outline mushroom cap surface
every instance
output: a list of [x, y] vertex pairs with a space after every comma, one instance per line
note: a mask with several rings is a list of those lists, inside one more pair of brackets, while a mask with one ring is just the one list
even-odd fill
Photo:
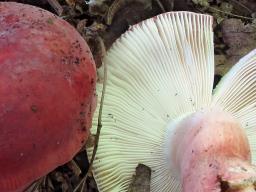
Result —
[[21, 191], [35, 180], [43, 176], [55, 168], [71, 160], [84, 144], [87, 139], [91, 125], [92, 115], [96, 105], [95, 98], [96, 68], [89, 47], [81, 36], [70, 24], [51, 13], [40, 8], [28, 5], [10, 2], [0, 2], [0, 9], [0, 121], [0, 191], [8, 192], [15, 191]]

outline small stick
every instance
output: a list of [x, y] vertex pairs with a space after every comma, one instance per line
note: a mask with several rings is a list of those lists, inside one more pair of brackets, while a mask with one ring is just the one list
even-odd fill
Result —
[[61, 16], [62, 15], [64, 11], [62, 7], [58, 1], [59, 0], [47, 0], [47, 1], [55, 11], [58, 15], [59, 16]]
[[73, 172], [76, 176], [79, 176], [81, 174], [81, 170], [77, 164], [74, 160], [71, 160], [71, 161], [67, 163], [67, 165]]
[[[85, 182], [88, 176], [91, 172], [93, 164], [96, 154], [98, 148], [98, 144], [100, 135], [100, 133], [102, 126], [101, 120], [102, 116], [102, 112], [104, 99], [104, 96], [106, 88], [107, 70], [107, 68], [106, 63], [103, 63], [104, 75], [103, 87], [102, 91], [102, 95], [100, 103], [99, 114], [98, 119], [97, 132], [95, 138], [95, 142], [93, 152], [90, 160], [90, 164], [87, 172], [83, 179], [80, 182], [73, 191], [73, 192], [77, 192], [81, 185], [83, 189], [85, 185]], [[103, 58], [106, 53], [105, 46], [103, 41], [100, 37], [99, 39], [100, 45], [102, 48], [102, 55], [101, 55]]]
[[163, 13], [167, 11], [166, 10], [163, 5], [160, 1], [161, 0], [155, 0]]
[[34, 191], [38, 190], [39, 186], [45, 181], [46, 176], [44, 177], [43, 177], [34, 182], [29, 186], [26, 188], [24, 192], [36, 192]]
[[207, 6], [205, 7], [208, 8], [218, 12], [223, 13], [227, 15], [239, 18], [243, 19], [252, 20], [254, 19], [251, 17], [247, 17], [235, 14], [226, 12], [213, 7]]
[[111, 25], [114, 15], [127, 3], [125, 0], [114, 0], [114, 1], [109, 8], [109, 9], [106, 16], [106, 23], [107, 25]]
[[243, 4], [239, 2], [236, 0], [229, 0], [237, 4], [248, 11], [249, 13], [253, 13], [253, 11]]

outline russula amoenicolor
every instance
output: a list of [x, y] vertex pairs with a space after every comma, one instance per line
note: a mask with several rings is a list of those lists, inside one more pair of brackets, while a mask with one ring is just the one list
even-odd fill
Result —
[[[214, 53], [212, 23], [212, 16], [188, 12], [172, 12], [162, 14], [133, 26], [120, 38], [116, 41], [105, 57], [104, 61], [108, 68], [105, 94], [102, 115], [102, 126], [96, 158], [93, 165], [94, 176], [101, 192], [122, 192], [127, 191], [136, 167], [141, 162], [152, 169], [151, 192], [237, 192], [254, 191], [256, 179], [256, 168], [250, 163], [255, 163], [256, 157], [256, 144], [255, 140], [256, 126], [256, 50], [251, 52], [240, 60], [226, 75], [213, 91], [214, 69]], [[97, 125], [97, 114], [94, 121], [92, 132], [95, 133]], [[101, 93], [102, 84], [98, 82], [97, 86], [99, 97]], [[89, 157], [93, 149], [89, 148]]]
[[30, 184], [55, 168], [71, 160], [85, 143], [88, 135], [95, 103], [95, 93], [96, 71], [94, 62], [88, 46], [84, 40], [70, 24], [47, 11], [33, 6], [10, 2], [0, 2], [0, 117], [0, 192], [7, 192], [22, 191]]

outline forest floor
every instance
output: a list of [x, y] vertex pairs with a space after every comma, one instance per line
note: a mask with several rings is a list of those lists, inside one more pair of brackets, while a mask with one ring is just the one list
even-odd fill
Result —
[[[87, 0], [19, 0], [16, 2], [31, 4], [48, 10], [58, 15], [67, 21], [75, 27], [85, 39], [89, 45], [93, 54], [97, 67], [101, 66], [101, 62], [104, 49], [101, 42], [104, 42], [106, 51], [118, 37], [127, 30], [129, 26], [161, 13], [171, 11], [191, 11], [200, 13], [211, 14], [214, 18], [215, 69], [215, 80], [217, 81], [244, 55], [256, 47], [256, 0]], [[87, 177], [86, 182], [82, 182], [88, 170], [89, 164], [85, 148], [74, 157], [72, 161], [58, 168], [36, 182], [26, 191], [47, 192], [71, 192], [75, 191], [84, 192], [98, 192], [97, 187], [91, 174]], [[145, 175], [142, 168], [139, 174]]]

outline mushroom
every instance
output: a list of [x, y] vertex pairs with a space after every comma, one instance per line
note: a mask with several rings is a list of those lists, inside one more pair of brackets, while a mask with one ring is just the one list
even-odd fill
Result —
[[84, 40], [74, 28], [65, 21], [47, 11], [33, 6], [10, 2], [0, 2], [0, 110], [0, 192], [23, 191], [29, 184], [43, 176], [57, 167], [71, 160], [84, 144], [87, 139], [92, 118], [92, 114], [96, 104], [95, 100], [96, 68], [88, 46]]
[[[239, 61], [222, 79], [213, 92], [214, 68], [214, 53], [212, 23], [212, 17], [208, 15], [186, 12], [172, 12], [162, 14], [133, 26], [117, 40], [105, 56], [104, 61], [108, 68], [101, 123], [102, 125], [96, 157], [93, 166], [93, 173], [100, 192], [122, 192], [127, 191], [136, 167], [139, 163], [150, 167], [152, 171], [151, 182], [151, 192], [221, 192], [237, 192], [254, 191], [256, 180], [256, 169], [251, 163], [255, 163], [256, 157], [256, 145], [255, 141], [256, 127], [256, 49]], [[99, 107], [98, 105], [93, 122], [92, 134], [96, 131]], [[102, 83], [97, 83], [97, 91], [101, 98]], [[88, 148], [88, 156], [92, 155], [92, 148]]]

